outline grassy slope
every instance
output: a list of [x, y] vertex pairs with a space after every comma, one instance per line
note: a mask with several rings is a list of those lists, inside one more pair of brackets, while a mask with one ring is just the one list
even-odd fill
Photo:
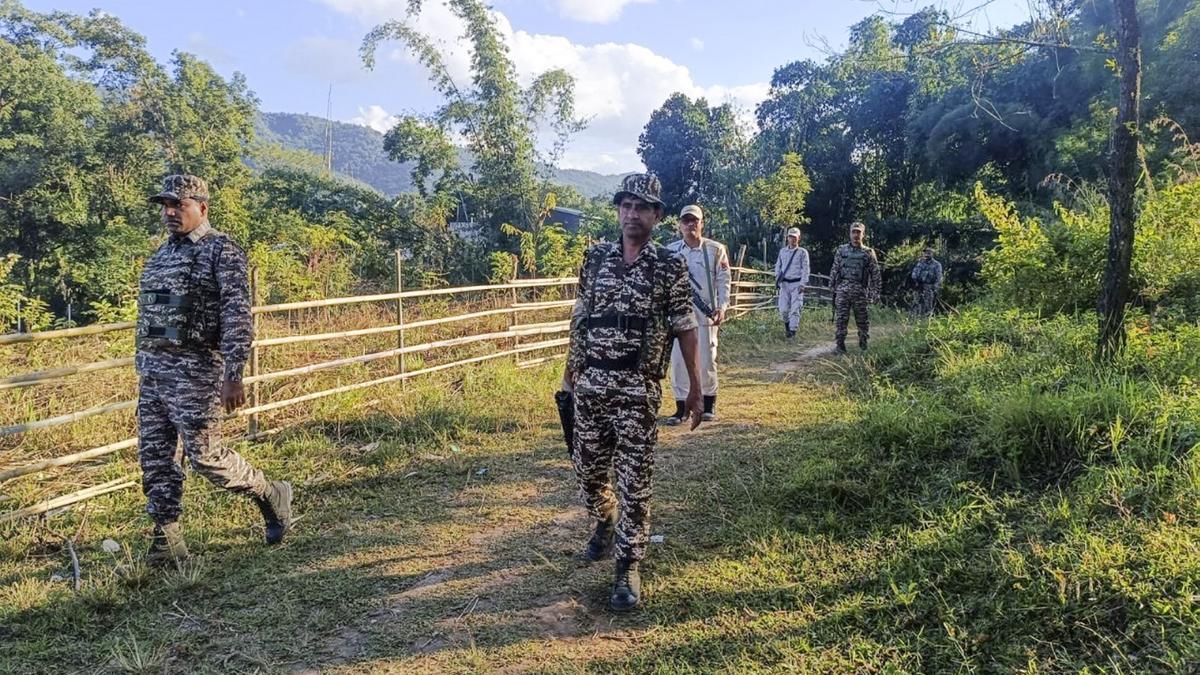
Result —
[[[410, 388], [407, 399], [373, 409], [347, 398], [321, 411], [327, 421], [246, 450], [270, 472], [298, 482], [301, 522], [287, 544], [271, 551], [261, 547], [253, 507], [189, 480], [187, 529], [198, 564], [171, 574], [149, 573], [99, 549], [105, 536], [140, 550], [145, 528], [136, 494], [105, 497], [93, 506], [79, 540], [84, 588], [77, 594], [51, 574], [70, 576], [68, 554], [48, 531], [20, 532], [0, 545], [0, 670], [168, 669], [175, 672], [325, 668], [353, 671], [575, 671], [798, 670], [811, 672], [1076, 670], [1086, 666], [1115, 671], [1183, 670], [1200, 658], [1196, 614], [1200, 559], [1194, 485], [1143, 498], [1136, 509], [1105, 506], [1123, 498], [1094, 474], [1051, 482], [1014, 481], [1002, 465], [983, 457], [950, 411], [960, 400], [917, 401], [924, 389], [903, 387], [900, 366], [945, 363], [900, 337], [879, 361], [817, 356], [785, 368], [771, 367], [825, 338], [830, 325], [814, 313], [807, 316], [799, 346], [778, 342], [774, 323], [739, 322], [725, 332], [721, 422], [698, 431], [664, 430], [657, 466], [654, 531], [665, 536], [646, 566], [648, 607], [632, 617], [613, 617], [604, 609], [611, 566], [577, 564], [586, 526], [548, 400], [555, 372], [482, 369], [464, 377]], [[1194, 447], [1180, 456], [1180, 472], [1200, 476]], [[73, 514], [50, 522], [61, 533], [73, 533], [80, 520]]]

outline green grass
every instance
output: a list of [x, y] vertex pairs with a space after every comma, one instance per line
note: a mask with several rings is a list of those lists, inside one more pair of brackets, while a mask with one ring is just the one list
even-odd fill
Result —
[[[648, 605], [633, 616], [615, 617], [605, 607], [612, 566], [577, 563], [587, 528], [549, 398], [559, 376], [556, 368], [517, 371], [501, 364], [370, 395], [374, 408], [354, 397], [329, 403], [312, 423], [243, 450], [270, 473], [296, 482], [300, 525], [281, 548], [265, 548], [254, 508], [195, 480], [188, 481], [185, 530], [197, 561], [182, 571], [154, 572], [136, 564], [148, 530], [137, 494], [111, 495], [39, 527], [5, 531], [0, 551], [0, 668], [17, 672], [271, 672], [306, 668], [353, 672], [1069, 672], [1190, 672], [1200, 664], [1200, 458], [1197, 441], [1200, 330], [1193, 326], [1139, 327], [1118, 367], [1098, 369], [1086, 358], [1094, 330], [1090, 321], [973, 312], [905, 330], [884, 312], [869, 356], [811, 356], [810, 348], [831, 338], [827, 313], [820, 309], [807, 313], [797, 343], [784, 343], [773, 315], [736, 321], [722, 332], [720, 422], [691, 433], [674, 427], [660, 432], [652, 528], [666, 540], [653, 546], [644, 571]], [[82, 590], [72, 591], [65, 539], [79, 531]], [[105, 537], [123, 544], [117, 555], [99, 549]]]

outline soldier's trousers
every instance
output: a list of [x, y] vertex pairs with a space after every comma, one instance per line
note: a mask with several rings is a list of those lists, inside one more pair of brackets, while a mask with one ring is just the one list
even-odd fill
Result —
[[840, 342], [844, 341], [847, 335], [850, 313], [853, 312], [860, 341], [865, 341], [869, 339], [869, 326], [868, 303], [866, 289], [858, 285], [838, 286], [836, 291], [835, 308], [835, 338]]
[[[653, 452], [657, 437], [656, 418], [660, 398], [648, 396], [637, 397], [626, 394], [603, 394], [577, 391], [575, 398], [575, 431], [572, 458], [582, 497], [590, 516], [597, 521], [616, 517], [615, 555], [618, 559], [639, 560], [644, 559], [649, 536], [649, 503], [652, 491]], [[609, 475], [610, 467], [615, 474], [615, 496]]]
[[932, 285], [920, 285], [915, 292], [914, 297], [914, 303], [913, 312], [919, 316], [927, 317], [932, 315], [934, 309], [936, 297], [936, 287]]
[[157, 524], [175, 522], [181, 514], [184, 474], [179, 448], [181, 439], [183, 452], [193, 469], [218, 486], [234, 492], [262, 498], [268, 494], [270, 487], [262, 472], [250, 464], [236, 452], [221, 444], [219, 431], [220, 415], [219, 384], [216, 380], [200, 382], [143, 375], [140, 380], [137, 410], [139, 443], [138, 456], [142, 471], [143, 491], [147, 498], [147, 512]]
[[787, 325], [788, 330], [793, 331], [798, 329], [804, 303], [803, 285], [798, 281], [781, 283], [779, 287], [778, 307], [781, 318]]
[[[708, 318], [696, 311], [698, 327], [697, 331], [701, 388], [703, 396], [717, 396], [718, 380], [716, 362], [719, 326], [713, 326]], [[686, 400], [690, 386], [689, 376], [679, 343], [676, 339], [672, 349], [670, 364], [670, 380], [675, 400]]]

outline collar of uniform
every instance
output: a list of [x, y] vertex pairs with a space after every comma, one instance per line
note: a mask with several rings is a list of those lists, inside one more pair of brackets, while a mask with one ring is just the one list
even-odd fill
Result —
[[193, 244], [198, 242], [213, 229], [206, 219], [186, 235], [186, 238], [190, 240]]
[[708, 240], [705, 238], [701, 237], [699, 242], [697, 246], [692, 247], [688, 245], [686, 239], [679, 239], [680, 249], [686, 248], [695, 251], [702, 250], [705, 246]]
[[[640, 250], [638, 256], [635, 261], [643, 257], [653, 253], [655, 243], [651, 240], [647, 240], [647, 241]], [[623, 236], [616, 241], [616, 245], [610, 250], [609, 255], [611, 257], [623, 257]]]

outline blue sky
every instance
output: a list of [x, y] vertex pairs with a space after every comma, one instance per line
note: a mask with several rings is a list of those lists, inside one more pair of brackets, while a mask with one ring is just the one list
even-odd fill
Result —
[[[592, 119], [588, 129], [575, 137], [561, 165], [612, 173], [641, 168], [635, 151], [637, 136], [652, 111], [676, 90], [717, 103], [732, 102], [748, 115], [766, 94], [773, 68], [801, 58], [822, 59], [826, 45], [838, 50], [845, 45], [849, 26], [876, 11], [902, 16], [930, 3], [967, 18], [976, 29], [1006, 27], [1029, 18], [1031, 0], [790, 0], [495, 0], [492, 6], [519, 73], [524, 82], [548, 68], [563, 67], [577, 77], [577, 110]], [[264, 111], [301, 112], [324, 116], [329, 85], [333, 85], [333, 118], [386, 129], [395, 114], [429, 112], [438, 102], [421, 69], [397, 46], [383, 50], [375, 71], [363, 71], [356, 52], [363, 36], [375, 24], [404, 15], [408, 0], [209, 0], [186, 12], [178, 5], [122, 0], [23, 0], [35, 11], [63, 10], [81, 14], [99, 7], [147, 37], [149, 50], [164, 63], [174, 50], [191, 52], [210, 62], [222, 75], [244, 72]], [[457, 77], [466, 77], [467, 58], [454, 17], [436, 0], [427, 0], [416, 26], [442, 41], [453, 54], [448, 63]]]

